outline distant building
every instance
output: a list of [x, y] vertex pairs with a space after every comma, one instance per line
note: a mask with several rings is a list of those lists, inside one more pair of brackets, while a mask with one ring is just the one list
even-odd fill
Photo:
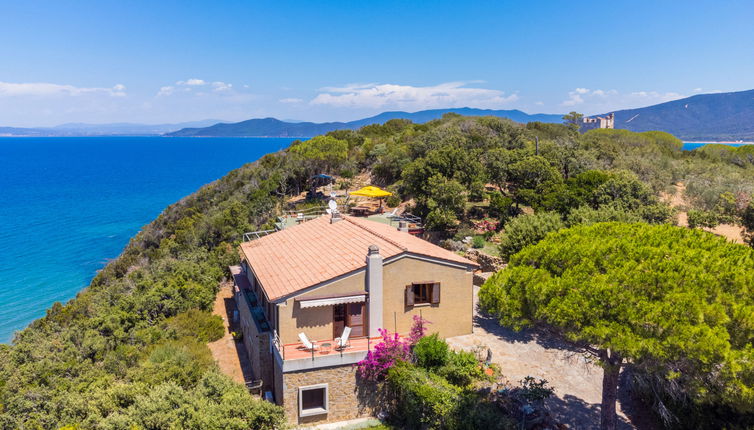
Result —
[[614, 113], [611, 113], [604, 117], [584, 117], [583, 120], [582, 131], [600, 128], [601, 129], [614, 129]]

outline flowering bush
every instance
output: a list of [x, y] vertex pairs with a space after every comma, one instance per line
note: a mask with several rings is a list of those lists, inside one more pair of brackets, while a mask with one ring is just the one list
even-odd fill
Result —
[[484, 219], [474, 223], [474, 232], [481, 235], [492, 234], [498, 230], [499, 226], [499, 222], [495, 220], [489, 219]]
[[390, 334], [390, 332], [384, 329], [378, 329], [383, 340], [375, 346], [373, 350], [369, 351], [365, 359], [357, 363], [358, 373], [361, 378], [372, 381], [380, 381], [384, 379], [388, 370], [400, 361], [411, 361], [412, 357], [412, 348], [426, 333], [429, 321], [419, 316], [414, 316], [414, 321], [407, 339], [402, 339], [398, 333]]
[[413, 320], [413, 324], [409, 334], [409, 341], [412, 347], [423, 337], [424, 337], [427, 331], [427, 327], [431, 322], [418, 315], [414, 315]]
[[376, 345], [374, 349], [368, 352], [365, 359], [357, 363], [359, 376], [364, 379], [372, 381], [378, 381], [384, 379], [387, 372], [393, 365], [399, 361], [409, 361], [411, 350], [409, 343], [402, 341], [398, 333], [390, 334], [386, 329], [378, 329], [383, 340]]

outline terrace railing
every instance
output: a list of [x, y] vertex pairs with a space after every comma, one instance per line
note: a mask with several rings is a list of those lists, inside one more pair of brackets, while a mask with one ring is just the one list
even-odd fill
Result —
[[244, 242], [248, 242], [263, 237], [272, 233], [276, 232], [278, 230], [271, 229], [273, 230], [263, 230], [251, 232], [244, 233], [243, 236], [243, 240]]

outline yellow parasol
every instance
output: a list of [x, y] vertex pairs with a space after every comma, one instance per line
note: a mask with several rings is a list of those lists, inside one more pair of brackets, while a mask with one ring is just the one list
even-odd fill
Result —
[[373, 186], [367, 186], [357, 190], [349, 193], [350, 195], [368, 197], [377, 198], [381, 198], [393, 195], [392, 193]]
[[367, 186], [348, 194], [354, 196], [358, 196], [374, 198], [378, 198], [380, 203], [380, 213], [382, 210], [382, 200], [384, 197], [391, 196], [392, 193], [379, 188], [374, 186]]

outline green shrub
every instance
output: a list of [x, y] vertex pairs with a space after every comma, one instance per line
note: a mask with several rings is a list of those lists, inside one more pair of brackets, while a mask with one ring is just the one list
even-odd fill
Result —
[[130, 405], [96, 423], [96, 428], [111, 429], [139, 428], [146, 429], [172, 429], [176, 428], [195, 429], [213, 429], [244, 430], [251, 429], [270, 430], [283, 428], [285, 421], [283, 410], [271, 403], [251, 397], [243, 386], [235, 383], [226, 376], [216, 371], [209, 371], [204, 374], [195, 387], [186, 389], [172, 381], [168, 381], [137, 395]]
[[491, 430], [516, 430], [520, 428], [518, 421], [503, 414], [501, 410], [497, 405], [482, 398], [476, 393], [470, 393], [463, 396], [458, 408], [459, 412], [455, 427], [457, 430], [476, 430], [480, 429]]
[[490, 194], [489, 212], [491, 216], [496, 217], [500, 220], [501, 224], [505, 224], [511, 216], [513, 208], [513, 199], [502, 195], [499, 191], [495, 191]]
[[448, 344], [444, 340], [439, 338], [438, 333], [421, 338], [414, 347], [413, 352], [416, 362], [420, 366], [424, 368], [434, 368], [443, 366], [449, 362], [450, 352]]
[[472, 247], [476, 249], [479, 249], [484, 248], [485, 244], [485, 240], [483, 236], [474, 236], [472, 240]]
[[694, 228], [703, 228], [701, 227], [713, 228], [717, 226], [719, 222], [716, 214], [712, 212], [692, 209], [688, 211], [688, 223], [689, 227]]
[[643, 219], [634, 212], [628, 211], [611, 205], [603, 206], [597, 209], [585, 205], [571, 211], [567, 218], [567, 226], [584, 225], [589, 225], [601, 222], [639, 222]]
[[202, 342], [212, 342], [222, 338], [225, 332], [225, 328], [221, 317], [195, 308], [177, 315], [166, 320], [164, 324], [167, 330], [174, 334], [174, 338], [189, 337], [194, 338]]
[[476, 202], [482, 201], [484, 199], [485, 189], [484, 183], [480, 180], [474, 180], [470, 185], [468, 189], [468, 195], [469, 201]]
[[385, 201], [386, 205], [389, 207], [395, 207], [399, 206], [402, 201], [400, 197], [397, 193], [393, 193], [392, 195], [387, 197]]
[[348, 168], [343, 168], [339, 171], [339, 175], [343, 178], [348, 179], [352, 179], [356, 174], [355, 170], [347, 167]]
[[530, 402], [538, 402], [546, 399], [550, 397], [554, 394], [554, 390], [548, 386], [548, 381], [544, 379], [540, 379], [538, 380], [530, 376], [526, 376], [520, 383], [519, 395], [526, 400]]
[[447, 363], [438, 369], [437, 373], [442, 376], [454, 385], [461, 387], [465, 387], [477, 380], [483, 379], [485, 375], [474, 353], [466, 351], [451, 351]]
[[461, 390], [438, 375], [431, 373], [424, 369], [404, 362], [400, 363], [388, 370], [387, 383], [394, 400], [393, 405], [394, 411], [393, 415], [408, 428], [428, 428], [432, 429], [447, 428], [453, 428], [456, 420], [456, 408], [458, 407], [461, 394]]
[[134, 378], [151, 385], [157, 385], [169, 381], [186, 388], [191, 386], [198, 381], [203, 373], [214, 366], [214, 360], [209, 350], [203, 342], [199, 342], [191, 338], [181, 338], [181, 339], [168, 341], [158, 345], [151, 351], [139, 367], [132, 369]]
[[428, 213], [425, 219], [425, 225], [428, 230], [435, 231], [449, 229], [453, 228], [456, 224], [458, 220], [454, 212], [450, 210], [437, 207]]
[[500, 248], [502, 257], [506, 259], [529, 245], [536, 243], [544, 238], [548, 233], [559, 230], [566, 227], [559, 214], [551, 212], [544, 212], [530, 215], [524, 215], [513, 218], [510, 222], [506, 224], [501, 240]]

